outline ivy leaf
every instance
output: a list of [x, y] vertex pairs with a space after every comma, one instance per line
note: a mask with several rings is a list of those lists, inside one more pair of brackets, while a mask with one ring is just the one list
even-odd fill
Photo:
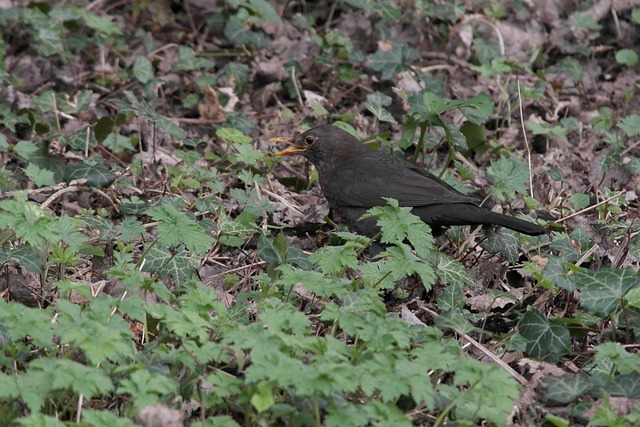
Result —
[[404, 62], [403, 56], [404, 48], [402, 47], [395, 47], [387, 51], [380, 50], [369, 56], [369, 60], [368, 67], [381, 73], [384, 79], [392, 79], [399, 73], [407, 69], [407, 67]]
[[178, 57], [173, 66], [173, 72], [190, 71], [200, 69], [209, 69], [215, 67], [215, 61], [206, 58], [198, 57], [193, 49], [183, 45], [178, 45]]
[[519, 242], [520, 234], [512, 230], [502, 227], [497, 232], [490, 230], [486, 232], [487, 237], [488, 238], [481, 243], [481, 247], [489, 252], [494, 253], [499, 252], [503, 254], [511, 264], [516, 264], [519, 258]]
[[146, 57], [142, 56], [137, 56], [135, 60], [134, 60], [132, 72], [135, 78], [139, 80], [141, 83], [146, 84], [154, 78], [154, 71], [152, 63]]
[[388, 106], [392, 103], [392, 98], [380, 92], [376, 91], [375, 93], [367, 95], [367, 100], [364, 104], [365, 106], [378, 120], [388, 122], [393, 124], [397, 124], [397, 122], [393, 117], [384, 107]]
[[[436, 250], [435, 272], [439, 279], [445, 284], [460, 286], [476, 287], [476, 282], [472, 279], [467, 270], [463, 265], [452, 257]], [[450, 286], [448, 287], [452, 288], [455, 286]]]
[[545, 387], [545, 397], [562, 404], [566, 404], [571, 402], [592, 389], [592, 383], [586, 379], [579, 375], [571, 375], [568, 374], [560, 376], [548, 376], [543, 378], [543, 383]]
[[577, 285], [573, 277], [569, 275], [570, 270], [568, 266], [569, 264], [565, 258], [556, 256], [549, 256], [548, 261], [543, 271], [543, 275], [556, 286], [569, 292], [571, 292], [577, 289]]
[[484, 124], [493, 113], [494, 105], [493, 99], [485, 93], [479, 93], [479, 94], [467, 100], [461, 105], [459, 106], [461, 111], [470, 122], [477, 125]]
[[621, 308], [622, 301], [627, 293], [630, 289], [640, 287], [640, 280], [631, 268], [628, 267], [624, 269], [602, 268], [597, 271], [580, 268], [574, 272], [575, 279], [581, 290], [581, 305], [588, 311], [600, 316], [607, 316]]
[[248, 0], [247, 4], [252, 10], [255, 13], [267, 21], [272, 22], [280, 22], [281, 20], [280, 16], [275, 10], [273, 6], [268, 1], [264, 0]]
[[569, 353], [570, 349], [570, 333], [566, 326], [558, 320], [550, 320], [546, 318], [536, 309], [529, 308], [518, 325], [520, 334], [527, 339], [527, 353], [538, 359], [556, 360], [563, 355]]
[[154, 245], [147, 253], [145, 259], [145, 263], [142, 270], [146, 272], [155, 273], [162, 279], [170, 275], [177, 284], [185, 284], [192, 276], [199, 264], [200, 260], [188, 253], [182, 245], [172, 252], [169, 248], [158, 245]]

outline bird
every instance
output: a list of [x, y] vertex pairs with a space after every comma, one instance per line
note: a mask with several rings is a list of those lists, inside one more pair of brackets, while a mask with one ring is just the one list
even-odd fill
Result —
[[289, 146], [273, 156], [302, 155], [315, 166], [322, 191], [329, 205], [345, 223], [357, 232], [368, 237], [374, 237], [379, 231], [376, 217], [360, 218], [371, 208], [388, 204], [384, 198], [396, 198], [400, 207], [411, 207], [414, 214], [431, 227], [434, 237], [443, 234], [449, 226], [473, 225], [497, 225], [531, 236], [546, 234], [545, 228], [534, 223], [491, 211], [479, 206], [479, 200], [461, 193], [441, 179], [407, 160], [384, 151], [371, 149], [348, 132], [333, 125], [321, 125], [297, 134], [292, 138], [282, 137], [270, 138], [270, 143], [285, 143]]

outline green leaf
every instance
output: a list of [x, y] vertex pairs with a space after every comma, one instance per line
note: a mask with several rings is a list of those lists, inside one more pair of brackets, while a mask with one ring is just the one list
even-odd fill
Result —
[[[238, 15], [233, 15], [227, 20], [223, 31], [226, 38], [229, 42], [236, 46], [241, 45], [249, 45], [259, 49], [265, 48], [268, 42], [266, 36], [261, 32], [251, 30], [247, 20]], [[213, 69], [215, 64], [208, 67]]]
[[493, 114], [494, 104], [493, 99], [485, 93], [479, 93], [479, 94], [467, 100], [463, 103], [459, 105], [460, 110], [471, 123], [478, 125], [485, 123], [490, 116]]
[[571, 24], [577, 27], [595, 31], [599, 30], [603, 27], [595, 21], [593, 14], [585, 12], [575, 12], [571, 14], [570, 19]]
[[529, 308], [518, 325], [520, 334], [527, 339], [527, 353], [533, 357], [542, 360], [547, 359], [553, 361], [570, 352], [570, 334], [568, 329], [563, 323], [545, 318], [538, 310]]
[[92, 426], [128, 427], [137, 427], [137, 424], [132, 420], [128, 418], [121, 418], [107, 410], [103, 410], [83, 409], [82, 414], [82, 421]]
[[251, 398], [251, 403], [256, 410], [260, 413], [265, 411], [271, 408], [275, 403], [273, 384], [269, 383], [271, 382], [264, 381], [259, 382], [256, 390], [253, 394]]
[[471, 69], [480, 73], [484, 77], [488, 79], [493, 78], [499, 75], [512, 73], [513, 69], [512, 63], [506, 58], [501, 56], [491, 59], [490, 63], [484, 63], [480, 66], [472, 66]]
[[319, 249], [312, 254], [309, 258], [310, 261], [319, 266], [324, 273], [329, 275], [337, 273], [342, 273], [347, 268], [357, 268], [358, 263], [357, 258], [357, 251], [365, 247], [361, 243], [353, 241], [347, 241], [344, 245], [336, 246], [326, 246]]
[[5, 262], [9, 261], [17, 264], [25, 268], [32, 273], [40, 274], [44, 274], [44, 261], [40, 252], [33, 246], [29, 244], [23, 244], [15, 247], [9, 247], [4, 250], [0, 249], [0, 258], [1, 262]]
[[618, 123], [618, 127], [622, 129], [629, 138], [635, 136], [640, 135], [640, 115], [634, 114], [628, 116], [623, 119]]
[[624, 298], [629, 290], [640, 287], [640, 277], [629, 267], [624, 269], [602, 268], [596, 271], [592, 271], [581, 268], [577, 269], [574, 273], [575, 279], [581, 290], [581, 305], [588, 311], [600, 316], [608, 316], [613, 312], [619, 310], [623, 305]]
[[569, 265], [568, 260], [564, 257], [553, 256], [550, 256], [546, 265], [543, 271], [543, 275], [556, 286], [569, 292], [571, 292], [577, 289], [577, 285], [573, 279], [569, 274], [570, 270], [568, 266]]
[[494, 253], [498, 252], [503, 254], [511, 264], [515, 264], [518, 262], [520, 250], [519, 251], [519, 246], [521, 234], [513, 230], [502, 227], [501, 226], [497, 232], [490, 230], [486, 232], [487, 238], [480, 245], [481, 247], [489, 252]]
[[113, 384], [110, 379], [101, 369], [85, 366], [76, 362], [67, 359], [41, 358], [30, 363], [28, 374], [36, 372], [40, 372], [48, 375], [51, 389], [56, 390], [69, 390], [73, 391], [75, 395], [83, 395], [90, 398], [108, 393], [114, 388]]
[[155, 273], [162, 279], [170, 275], [177, 284], [186, 284], [195, 272], [200, 263], [200, 259], [187, 252], [182, 245], [173, 251], [168, 248], [159, 245], [155, 245], [150, 248], [145, 257], [145, 263], [142, 270], [146, 272]]
[[24, 170], [25, 174], [33, 181], [36, 187], [51, 186], [56, 184], [53, 172], [47, 169], [42, 169], [34, 164], [30, 162]]
[[13, 200], [4, 200], [0, 202], [0, 228], [12, 228], [18, 239], [24, 239], [26, 243], [36, 247], [46, 244], [54, 244], [59, 241], [59, 234], [55, 225], [55, 220], [49, 213], [45, 211], [36, 204], [31, 202], [20, 202]]
[[404, 48], [400, 46], [398, 46], [386, 51], [379, 50], [368, 57], [368, 67], [381, 73], [384, 79], [392, 79], [399, 73], [407, 69], [407, 67], [404, 62], [403, 56]]
[[371, 263], [361, 267], [362, 273], [369, 273], [365, 279], [369, 283], [374, 284], [378, 283], [382, 287], [392, 287], [397, 281], [406, 276], [417, 274], [420, 278], [426, 290], [430, 290], [436, 278], [433, 266], [424, 260], [419, 258], [412, 254], [409, 246], [402, 243], [395, 243], [395, 246], [390, 246], [383, 252], [377, 255], [376, 258], [384, 258], [383, 262]]
[[84, 159], [82, 163], [67, 166], [64, 178], [66, 182], [70, 182], [76, 179], [84, 178], [88, 179], [86, 185], [91, 187], [102, 188], [108, 187], [115, 181], [116, 177], [103, 163], [92, 159]]
[[6, 332], [13, 342], [17, 342], [29, 337], [37, 347], [49, 348], [53, 342], [53, 326], [50, 321], [52, 315], [41, 309], [34, 309], [18, 304], [5, 302], [4, 299], [0, 299], [0, 326], [7, 326]]
[[581, 210], [589, 206], [590, 202], [590, 198], [588, 194], [580, 193], [574, 193], [569, 197], [568, 201], [571, 205], [574, 210], [577, 211]]
[[614, 122], [613, 113], [610, 107], [601, 107], [598, 111], [598, 116], [594, 117], [588, 121], [593, 126], [594, 130], [601, 131], [607, 131], [613, 126]]
[[263, 18], [267, 21], [272, 22], [280, 22], [281, 18], [272, 5], [268, 1], [264, 0], [248, 0], [248, 5], [252, 10], [255, 13]]
[[300, 283], [304, 283], [305, 288], [321, 297], [326, 297], [334, 295], [341, 296], [349, 292], [350, 288], [350, 282], [342, 278], [328, 278], [319, 272], [315, 271], [308, 271], [299, 269], [287, 264], [283, 264], [276, 269], [282, 274], [278, 279], [277, 283], [288, 288]]
[[175, 379], [156, 373], [152, 373], [144, 369], [134, 371], [129, 377], [122, 380], [117, 390], [118, 393], [125, 393], [130, 395], [133, 399], [134, 407], [139, 410], [147, 406], [155, 405], [163, 396], [169, 399], [174, 397], [178, 390], [178, 386]]
[[160, 221], [158, 228], [158, 244], [169, 247], [176, 247], [183, 243], [189, 251], [193, 251], [200, 255], [204, 255], [213, 245], [214, 241], [212, 237], [204, 231], [201, 225], [197, 223], [194, 219], [190, 218], [183, 212], [179, 211], [169, 203], [149, 209], [148, 214], [156, 221]]
[[119, 108], [121, 113], [133, 112], [135, 115], [146, 118], [158, 127], [163, 132], [179, 140], [186, 140], [188, 135], [176, 124], [164, 115], [155, 113], [152, 107], [145, 100], [140, 100], [130, 91], [123, 91], [126, 100], [118, 100], [114, 102]]
[[67, 425], [58, 419], [58, 417], [48, 416], [41, 413], [34, 412], [26, 416], [16, 419], [16, 426], [27, 427], [64, 427]]
[[[113, 310], [114, 300], [107, 296], [102, 296], [92, 301], [90, 305], [85, 309], [68, 301], [58, 299], [56, 306], [61, 315], [56, 331], [61, 337], [61, 343], [71, 345], [84, 351], [87, 358], [92, 364], [98, 364], [109, 360], [127, 362], [133, 356], [134, 350], [129, 324], [118, 314], [111, 316], [111, 310]], [[105, 322], [106, 317], [109, 321]]]
[[384, 107], [391, 105], [392, 98], [380, 92], [375, 92], [372, 94], [367, 95], [367, 100], [363, 105], [380, 121], [388, 122], [393, 124], [397, 124], [396, 120], [393, 117]]
[[81, 16], [87, 26], [102, 35], [108, 37], [121, 36], [123, 33], [117, 22], [110, 16], [99, 16], [93, 13], [88, 9], [80, 7], [73, 7], [73, 13]]
[[492, 183], [491, 192], [497, 199], [503, 202], [515, 198], [515, 193], [527, 194], [527, 185], [529, 181], [529, 170], [527, 164], [513, 158], [501, 158], [500, 160], [493, 162], [486, 172]]
[[410, 207], [400, 207], [395, 199], [384, 198], [390, 206], [380, 206], [369, 209], [363, 218], [378, 217], [377, 225], [381, 228], [382, 234], [380, 241], [383, 243], [401, 243], [407, 238], [420, 256], [425, 257], [434, 250], [433, 240], [430, 227], [426, 224], [418, 217], [412, 214]]
[[443, 292], [437, 299], [437, 303], [438, 307], [442, 312], [446, 312], [454, 310], [461, 310], [466, 304], [466, 298], [463, 293], [461, 285], [453, 284], [445, 288]]
[[458, 397], [456, 411], [457, 417], [476, 421], [476, 425], [482, 418], [494, 425], [502, 426], [508, 424], [513, 410], [514, 402], [520, 394], [520, 387], [514, 378], [505, 370], [495, 364], [482, 363], [470, 358], [466, 358], [457, 363], [454, 370], [454, 385], [461, 387], [465, 385], [471, 386]]
[[121, 240], [125, 242], [130, 242], [140, 238], [146, 233], [146, 231], [143, 224], [133, 216], [126, 216], [122, 221], [117, 227], [117, 231], [119, 235]]
[[546, 71], [550, 73], [563, 73], [573, 78], [573, 80], [577, 82], [581, 80], [583, 74], [583, 70], [582, 66], [579, 61], [571, 57], [565, 57], [556, 64], [548, 68]]
[[527, 122], [526, 127], [535, 135], [540, 135], [551, 136], [566, 140], [566, 129], [561, 126], [553, 126], [548, 123], [544, 122], [539, 123], [537, 122]]
[[625, 65], [629, 67], [635, 66], [638, 62], [638, 54], [634, 50], [628, 49], [622, 49], [617, 52], [615, 56], [616, 60], [619, 64]]
[[247, 136], [240, 131], [234, 128], [223, 127], [216, 129], [216, 135], [220, 138], [231, 144], [250, 144], [252, 141], [251, 137]]
[[567, 374], [560, 376], [550, 376], [544, 377], [542, 381], [545, 387], [545, 397], [561, 404], [568, 404], [584, 394], [589, 392], [592, 388], [591, 382], [579, 375], [574, 375]]
[[187, 71], [191, 71], [201, 69], [211, 69], [216, 66], [215, 61], [206, 58], [198, 57], [193, 49], [182, 44], [178, 45], [178, 59], [174, 62], [173, 69], [174, 72]]
[[239, 94], [243, 94], [249, 82], [251, 73], [248, 65], [236, 62], [230, 62], [225, 66], [225, 70], [227, 75], [227, 79], [232, 82], [231, 86], [235, 87], [235, 93]]
[[155, 76], [154, 73], [154, 69], [151, 61], [144, 56], [137, 56], [133, 64], [133, 76], [137, 79], [142, 83], [145, 84], [152, 80]]
[[233, 247], [240, 247], [245, 243], [247, 239], [258, 231], [254, 223], [255, 217], [251, 214], [244, 212], [232, 220], [224, 214], [221, 215], [218, 222], [219, 227], [218, 232], [218, 238], [221, 244]]
[[77, 252], [88, 239], [85, 235], [78, 230], [82, 228], [83, 224], [81, 220], [64, 215], [57, 220], [57, 227], [61, 237], [61, 241]]
[[620, 374], [639, 373], [640, 371], [640, 359], [638, 359], [637, 354], [629, 353], [623, 346], [618, 343], [609, 342], [598, 345], [595, 349], [596, 353], [595, 362], [600, 363], [604, 362], [613, 364]]
[[472, 279], [467, 270], [463, 265], [452, 257], [437, 251], [435, 252], [436, 258], [434, 265], [436, 274], [441, 281], [445, 284], [461, 286], [467, 286], [472, 287], [476, 286], [476, 282]]

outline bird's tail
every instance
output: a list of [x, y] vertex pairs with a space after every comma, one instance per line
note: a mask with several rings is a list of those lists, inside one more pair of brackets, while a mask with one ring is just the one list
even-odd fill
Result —
[[487, 209], [470, 204], [464, 203], [460, 204], [434, 205], [414, 208], [413, 212], [428, 224], [444, 227], [458, 225], [496, 225], [505, 227], [521, 233], [534, 236], [545, 234], [547, 230], [531, 222], [505, 215], [493, 212]]
[[547, 230], [540, 226], [531, 222], [509, 216], [489, 211], [488, 211], [487, 221], [481, 224], [493, 224], [505, 227], [521, 233], [533, 236], [545, 234]]

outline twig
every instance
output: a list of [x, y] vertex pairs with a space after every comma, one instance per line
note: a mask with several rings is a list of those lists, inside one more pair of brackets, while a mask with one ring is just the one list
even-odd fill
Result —
[[523, 133], [525, 146], [527, 154], [527, 158], [529, 170], [529, 176], [530, 196], [534, 199], [533, 184], [532, 179], [533, 175], [532, 166], [530, 145], [529, 144], [525, 127], [524, 119], [523, 114], [523, 105], [521, 95], [521, 91], [519, 78], [516, 79], [518, 96], [520, 117], [521, 125]]
[[619, 197], [626, 192], [623, 190], [610, 197], [607, 199], [600, 202], [596, 204], [583, 209], [567, 216], [559, 219], [554, 222], [559, 223], [567, 220], [573, 217], [594, 209], [601, 205], [609, 202], [610, 201]]
[[111, 206], [114, 210], [118, 211], [118, 208], [116, 204], [107, 194], [100, 190], [96, 188], [83, 186], [68, 186], [70, 187], [63, 188], [57, 191], [49, 197], [46, 201], [42, 203], [41, 208], [46, 208], [54, 202], [58, 198], [62, 195], [68, 192], [83, 190], [88, 190], [95, 193], [100, 195], [108, 201]]
[[298, 85], [295, 73], [295, 66], [291, 66], [291, 79], [295, 89], [299, 105], [302, 110], [304, 108], [304, 104]]
[[640, 146], [640, 140], [636, 142], [622, 151], [620, 155], [623, 156], [625, 155], [633, 149], [639, 146]]

